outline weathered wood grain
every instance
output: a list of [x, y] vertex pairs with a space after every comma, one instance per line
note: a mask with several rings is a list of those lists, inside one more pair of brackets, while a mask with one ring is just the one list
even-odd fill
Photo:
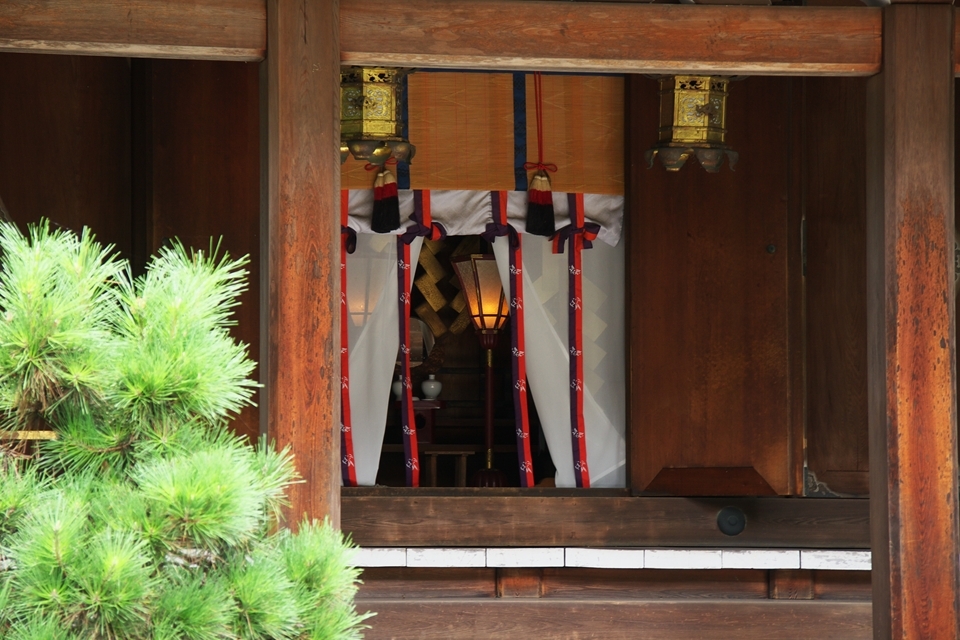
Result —
[[619, 600], [595, 601], [511, 598], [491, 600], [434, 600], [424, 601], [392, 600], [358, 601], [359, 610], [374, 609], [378, 615], [368, 621], [372, 628], [364, 633], [366, 638], [461, 640], [515, 637], [548, 638], [603, 638], [607, 640], [654, 638], [661, 640], [702, 640], [706, 638], [739, 637], [754, 640], [778, 640], [789, 637], [793, 640], [855, 640], [871, 638], [870, 604], [809, 601], [693, 601], [623, 601]]
[[497, 570], [496, 581], [496, 593], [498, 598], [539, 598], [542, 594], [544, 569], [532, 568], [502, 568]]
[[807, 570], [781, 569], [769, 571], [768, 596], [772, 599], [797, 600], [814, 600], [814, 584], [812, 571]]
[[[383, 567], [365, 569], [361, 575], [362, 582], [357, 593], [357, 599], [365, 601], [386, 598], [428, 599], [433, 598], [494, 598], [498, 596], [496, 588], [496, 568], [429, 568]], [[376, 604], [367, 604], [371, 609], [377, 610]]]
[[826, 570], [813, 570], [813, 579], [814, 598], [820, 600], [859, 601], [870, 602], [872, 597], [871, 572], [861, 571]]
[[295, 525], [304, 515], [315, 518], [329, 517], [335, 525], [339, 523], [340, 472], [339, 463], [340, 388], [339, 357], [339, 48], [337, 0], [301, 2], [269, 0], [270, 52], [262, 68], [265, 78], [261, 80], [266, 159], [261, 168], [264, 200], [261, 212], [262, 233], [261, 341], [266, 357], [261, 356], [261, 379], [267, 388], [262, 412], [267, 432], [280, 448], [290, 446], [305, 482], [291, 487], [289, 514]]
[[138, 57], [249, 60], [262, 60], [266, 47], [265, 0], [4, 0], [0, 5], [0, 50]]
[[646, 600], [725, 599], [763, 599], [767, 597], [768, 586], [767, 571], [737, 570], [686, 570], [549, 568], [542, 570], [542, 597], [547, 598], [586, 600]]
[[375, 600], [403, 598], [407, 600], [489, 598], [537, 598], [571, 600], [616, 601], [637, 601], [807, 599], [870, 602], [870, 573], [862, 571], [758, 570], [674, 570], [607, 568], [529, 568], [507, 569], [477, 568], [433, 568], [387, 567], [364, 569], [357, 597], [375, 610]]
[[884, 9], [884, 72], [868, 82], [867, 139], [867, 242], [869, 419], [874, 626], [876, 638], [960, 638], [960, 559], [958, 553], [955, 327], [952, 259], [954, 231], [954, 149], [953, 8], [942, 5], [895, 5]]
[[[585, 546], [612, 547], [658, 546], [693, 547], [820, 548], [869, 548], [868, 502], [864, 500], [756, 498], [751, 499], [719, 498], [603, 497], [474, 495], [465, 497], [407, 494], [363, 496], [361, 491], [345, 491], [342, 500], [342, 527], [360, 546], [379, 547], [402, 546], [408, 547]], [[716, 528], [717, 513], [725, 506], [738, 506], [748, 518], [746, 528], [739, 536], [725, 536]]]
[[399, 4], [386, 4], [373, 0], [344, 0], [341, 5], [342, 60], [346, 64], [387, 64], [400, 66], [493, 69], [529, 69], [626, 73], [667, 73], [710, 69], [713, 73], [869, 75], [880, 69], [880, 10], [867, 7], [783, 7], [683, 6], [660, 4], [607, 4], [496, 0], [476, 0], [470, 3], [450, 3], [443, 0], [412, 0]]

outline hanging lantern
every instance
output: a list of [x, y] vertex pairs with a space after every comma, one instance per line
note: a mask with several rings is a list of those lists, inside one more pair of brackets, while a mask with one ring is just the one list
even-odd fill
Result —
[[497, 334], [503, 326], [509, 313], [509, 307], [504, 296], [497, 264], [493, 255], [485, 254], [471, 254], [450, 260], [461, 284], [461, 288], [476, 331], [484, 349], [491, 349], [495, 346]]
[[471, 484], [480, 487], [506, 487], [506, 476], [493, 466], [494, 417], [493, 351], [498, 333], [506, 321], [509, 309], [502, 287], [496, 260], [492, 254], [473, 254], [451, 259], [451, 263], [459, 279], [464, 297], [482, 347], [486, 350], [485, 438], [487, 452], [486, 467], [479, 470], [473, 478]]
[[411, 70], [405, 69], [378, 67], [342, 67], [341, 75], [341, 163], [345, 162], [348, 155], [353, 155], [356, 159], [378, 165], [382, 165], [391, 158], [407, 162], [413, 158], [416, 148], [403, 137], [405, 125], [401, 106], [403, 88], [402, 80]]
[[652, 168], [655, 156], [659, 155], [661, 162], [668, 171], [678, 171], [691, 155], [695, 155], [703, 168], [709, 172], [718, 172], [725, 156], [729, 159], [730, 168], [734, 168], [739, 155], [725, 145], [725, 111], [729, 78], [720, 76], [703, 76], [679, 75], [660, 78], [660, 123], [658, 144], [646, 152], [646, 159]]

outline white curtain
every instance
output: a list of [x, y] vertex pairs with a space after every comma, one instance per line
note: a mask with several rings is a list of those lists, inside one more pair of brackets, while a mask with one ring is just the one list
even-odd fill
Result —
[[[347, 256], [347, 297], [348, 313], [350, 393], [353, 443], [358, 485], [372, 487], [376, 482], [385, 427], [391, 396], [390, 390], [399, 346], [399, 315], [397, 295], [398, 278], [397, 236], [360, 233], [357, 237], [356, 252]], [[411, 264], [416, 265], [423, 239], [417, 237], [411, 245]]]
[[[624, 245], [611, 246], [603, 242], [594, 242], [593, 248], [583, 251], [583, 321], [585, 386], [584, 397], [584, 417], [588, 466], [592, 487], [622, 487], [626, 485], [625, 462], [625, 401], [626, 379], [625, 354]], [[523, 233], [523, 275], [526, 347], [528, 382], [554, 464], [557, 468], [556, 483], [558, 487], [575, 487], [571, 440], [568, 337], [568, 266], [566, 254], [552, 255], [550, 240]], [[503, 285], [509, 291], [509, 260], [507, 239], [498, 239], [493, 245]]]

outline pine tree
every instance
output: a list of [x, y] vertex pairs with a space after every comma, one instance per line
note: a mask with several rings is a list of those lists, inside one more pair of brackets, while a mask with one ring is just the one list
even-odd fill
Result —
[[227, 430], [226, 418], [250, 403], [256, 384], [248, 378], [255, 365], [229, 333], [233, 309], [245, 287], [245, 259], [217, 258], [218, 251], [190, 252], [177, 243], [160, 251], [141, 278], [132, 278], [128, 265], [85, 231], [79, 237], [41, 222], [24, 236], [10, 223], [0, 228], [0, 430], [53, 430], [57, 437], [30, 448], [12, 439], [0, 440], [0, 636], [17, 640], [129, 639], [173, 640], [358, 638], [366, 616], [357, 614], [353, 602], [359, 572], [350, 566], [351, 547], [334, 528], [315, 522], [303, 522], [295, 535], [280, 525], [286, 487], [299, 480], [289, 450], [277, 451], [263, 441], [253, 447]]

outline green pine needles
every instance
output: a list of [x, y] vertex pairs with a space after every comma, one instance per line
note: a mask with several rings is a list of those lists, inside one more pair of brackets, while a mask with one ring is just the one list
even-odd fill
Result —
[[217, 257], [218, 251], [190, 252], [177, 244], [159, 251], [143, 277], [133, 279], [127, 265], [85, 231], [80, 237], [41, 222], [24, 236], [11, 224], [0, 225], [0, 431], [53, 430], [57, 437], [30, 448], [16, 440], [0, 439], [0, 636], [17, 640], [139, 639], [162, 640], [328, 640], [359, 638], [363, 619], [353, 607], [358, 571], [350, 566], [352, 549], [339, 532], [323, 523], [303, 522], [296, 535], [279, 526], [286, 489], [299, 479], [290, 452], [260, 443], [254, 448], [226, 429], [226, 417], [250, 403], [256, 386], [246, 348], [229, 337], [233, 309], [245, 288], [246, 260]]

